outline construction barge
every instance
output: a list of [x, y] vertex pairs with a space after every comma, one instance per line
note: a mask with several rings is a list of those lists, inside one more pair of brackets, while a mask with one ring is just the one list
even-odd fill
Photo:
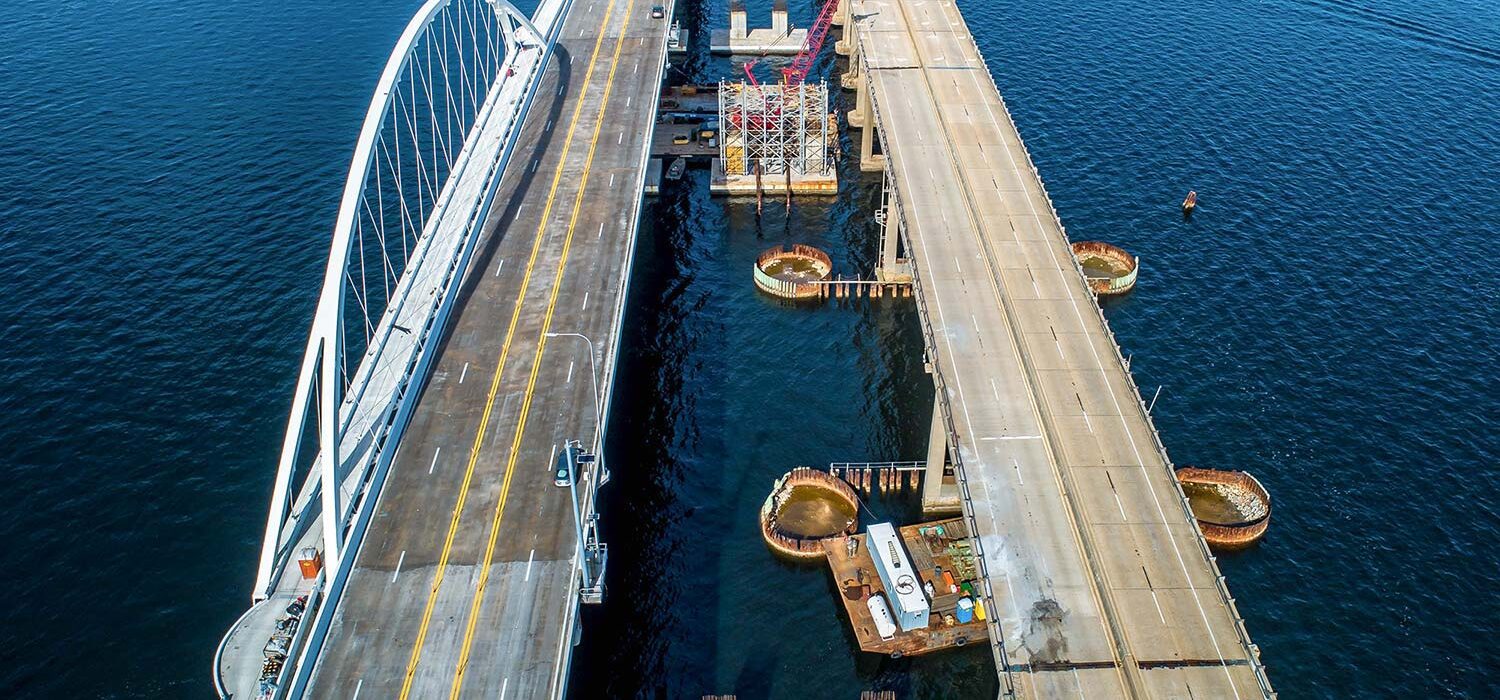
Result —
[[987, 615], [968, 530], [962, 520], [957, 518], [895, 528], [887, 523], [872, 524], [866, 533], [825, 539], [820, 542], [861, 651], [896, 657], [913, 656], [974, 643], [988, 644]]

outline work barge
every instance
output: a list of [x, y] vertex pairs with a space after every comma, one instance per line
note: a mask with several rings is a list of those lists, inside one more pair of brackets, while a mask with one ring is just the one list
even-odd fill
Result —
[[[594, 4], [545, 0], [529, 18], [499, 0], [429, 0], [407, 28], [381, 79], [360, 137], [284, 439], [251, 606], [224, 637], [214, 661], [215, 687], [224, 697], [565, 697], [573, 648], [584, 635], [580, 606], [603, 603], [607, 546], [598, 537], [597, 490], [609, 480], [603, 438], [674, 9], [615, 0]], [[918, 469], [900, 470], [901, 484], [920, 479], [924, 512], [966, 534], [977, 614], [965, 643], [988, 643], [1005, 697], [1275, 697], [1264, 668], [1176, 478], [1170, 461], [1035, 166], [953, 0], [829, 0], [847, 70], [837, 83], [853, 93], [854, 110], [823, 120], [819, 82], [800, 108], [796, 138], [763, 129], [752, 108], [767, 104], [765, 90], [738, 104], [745, 149], [721, 133], [714, 145], [723, 160], [771, 158], [812, 173], [834, 170], [825, 146], [841, 120], [856, 128], [860, 169], [883, 177], [877, 281], [907, 289], [917, 305], [934, 397], [928, 454]], [[445, 169], [429, 187], [405, 187], [427, 221], [393, 221], [415, 252], [395, 265], [374, 223], [358, 228], [360, 210], [380, 212], [400, 163], [382, 161], [376, 138], [412, 138], [403, 158], [434, 148], [390, 105], [422, 102], [412, 75], [443, 76], [446, 67], [417, 67], [419, 38], [438, 36], [438, 21], [469, 22], [477, 16], [497, 28], [487, 54], [465, 62], [464, 86], [489, 86], [459, 131], [443, 134]], [[556, 472], [557, 446], [578, 440], [592, 459]], [[361, 269], [390, 271], [367, 287]]]
[[1006, 697], [1275, 697], [1267, 673], [1173, 471], [1173, 465], [1028, 150], [954, 0], [845, 0], [837, 9], [834, 22], [844, 28], [835, 50], [850, 57], [840, 85], [855, 92], [848, 123], [858, 129], [860, 169], [883, 176], [882, 230], [877, 278], [910, 278], [923, 334], [925, 365], [933, 380], [935, 399], [921, 496], [925, 513], [956, 513], [971, 531], [992, 653]]

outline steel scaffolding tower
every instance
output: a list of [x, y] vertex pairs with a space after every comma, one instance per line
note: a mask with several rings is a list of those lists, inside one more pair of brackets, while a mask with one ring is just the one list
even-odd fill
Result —
[[721, 81], [719, 90], [720, 156], [727, 176], [752, 176], [758, 171], [760, 175], [831, 176], [835, 167], [833, 149], [836, 132], [831, 126], [826, 82], [794, 84], [758, 84], [742, 82], [730, 83]]

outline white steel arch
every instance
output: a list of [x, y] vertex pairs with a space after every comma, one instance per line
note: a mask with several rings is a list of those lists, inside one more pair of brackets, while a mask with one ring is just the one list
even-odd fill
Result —
[[406, 26], [380, 77], [357, 142], [343, 192], [322, 287], [302, 361], [276, 474], [253, 595], [255, 601], [270, 596], [301, 537], [320, 528], [325, 583], [337, 577], [362, 525], [355, 512], [379, 487], [439, 338], [528, 107], [540, 81], [568, 0], [545, 0], [538, 12], [542, 30], [506, 0], [428, 0]]

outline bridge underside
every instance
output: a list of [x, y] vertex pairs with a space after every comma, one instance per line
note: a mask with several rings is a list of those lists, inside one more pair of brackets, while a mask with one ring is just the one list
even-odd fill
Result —
[[1266, 693], [1257, 658], [1193, 521], [1105, 321], [1074, 262], [1065, 232], [953, 0], [854, 0], [844, 44], [857, 46], [853, 70], [866, 143], [878, 132], [884, 160], [866, 150], [864, 164], [886, 170], [911, 257], [938, 393], [942, 422], [957, 467], [961, 504], [979, 536], [1003, 680], [1021, 696], [1172, 697], [1259, 697]]

